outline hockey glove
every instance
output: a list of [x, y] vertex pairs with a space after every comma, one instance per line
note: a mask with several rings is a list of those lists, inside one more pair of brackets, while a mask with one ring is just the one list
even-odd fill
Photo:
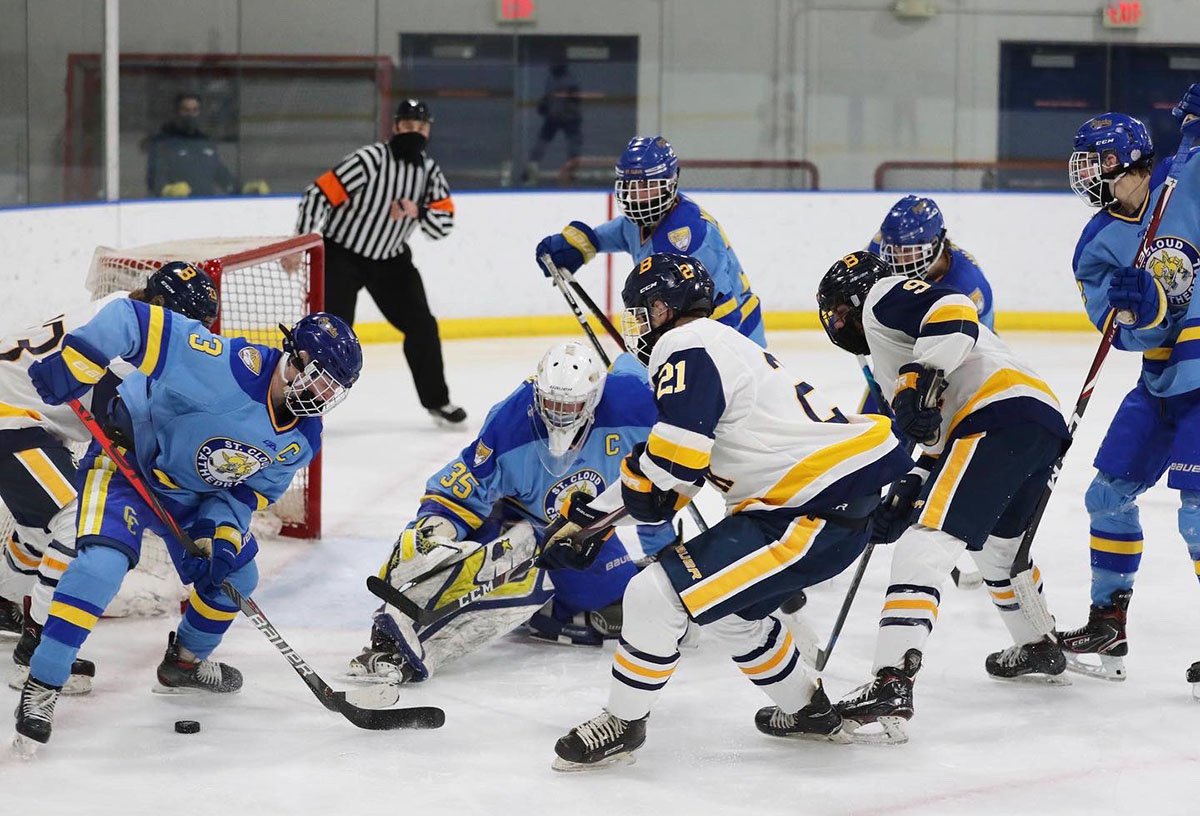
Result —
[[1181, 121], [1181, 131], [1183, 135], [1188, 136], [1194, 139], [1200, 137], [1200, 83], [1193, 83], [1188, 89], [1176, 107], [1172, 109], [1172, 116]]
[[896, 426], [908, 437], [924, 445], [935, 445], [940, 437], [941, 421], [940, 396], [945, 387], [944, 375], [940, 370], [927, 368], [917, 363], [910, 363], [900, 368], [897, 389], [892, 404]]
[[917, 467], [893, 482], [887, 495], [873, 515], [870, 542], [878, 544], [890, 544], [897, 540], [910, 526], [915, 503], [930, 472], [922, 467]]
[[226, 525], [216, 526], [212, 522], [202, 521], [192, 529], [194, 543], [208, 558], [208, 574], [201, 574], [194, 582], [194, 590], [201, 596], [221, 593], [221, 585], [233, 570], [242, 542], [241, 533], [235, 528]]
[[611, 532], [611, 528], [597, 532], [576, 545], [569, 539], [582, 529], [590, 526], [606, 514], [590, 507], [591, 497], [578, 491], [569, 495], [560, 509], [560, 518], [547, 529], [547, 542], [538, 561], [539, 565], [547, 569], [561, 569], [584, 570], [590, 567]]
[[548, 255], [555, 265], [572, 273], [595, 257], [599, 241], [594, 231], [587, 225], [579, 221], [572, 221], [561, 233], [545, 237], [538, 244], [535, 253], [535, 261], [542, 269], [544, 275], [549, 278], [552, 274], [542, 263], [543, 256]]
[[162, 197], [189, 197], [191, 194], [191, 188], [189, 183], [185, 181], [180, 181], [166, 184], [162, 187], [160, 193]]
[[690, 497], [685, 496], [674, 490], [664, 490], [656, 486], [642, 471], [639, 461], [645, 449], [645, 443], [638, 443], [622, 462], [621, 470], [622, 500], [630, 515], [639, 522], [648, 523], [657, 523], [668, 521], [690, 501]]
[[69, 334], [64, 339], [61, 350], [33, 363], [28, 370], [29, 377], [40, 398], [48, 405], [58, 405], [80, 397], [99, 381], [107, 371], [108, 358], [97, 349], [77, 336]]
[[1147, 271], [1136, 267], [1124, 267], [1113, 273], [1107, 295], [1110, 305], [1117, 311], [1119, 323], [1135, 329], [1151, 328], [1160, 324], [1166, 314], [1167, 304], [1165, 291], [1157, 278]]

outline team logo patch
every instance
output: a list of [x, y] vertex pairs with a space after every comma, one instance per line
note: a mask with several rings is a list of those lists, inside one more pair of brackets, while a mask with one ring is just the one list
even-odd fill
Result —
[[484, 464], [494, 451], [481, 440], [477, 444], [474, 454], [473, 464], [477, 467]]
[[245, 366], [256, 376], [260, 374], [262, 366], [262, 356], [258, 349], [252, 346], [245, 346], [238, 352], [238, 356]]
[[673, 230], [669, 231], [667, 237], [669, 242], [676, 248], [682, 252], [686, 252], [691, 243], [691, 234], [690, 227], [686, 226]]
[[199, 476], [210, 485], [223, 488], [240, 484], [271, 463], [271, 458], [268, 454], [250, 445], [226, 438], [212, 438], [203, 443], [197, 451], [196, 460], [196, 469]]
[[984, 304], [984, 297], [982, 291], [978, 288], [971, 292], [969, 296], [978, 311], [982, 311]]
[[601, 493], [605, 488], [604, 478], [596, 471], [589, 469], [585, 469], [572, 474], [555, 483], [546, 493], [543, 504], [543, 510], [546, 517], [549, 521], [555, 520], [559, 515], [559, 509], [568, 496], [576, 492], [582, 492], [593, 498]]
[[1156, 237], [1148, 246], [1146, 260], [1143, 266], [1157, 278], [1165, 290], [1169, 306], [1173, 308], [1186, 308], [1190, 302], [1197, 268], [1200, 264], [1200, 252], [1187, 241], [1173, 236]]

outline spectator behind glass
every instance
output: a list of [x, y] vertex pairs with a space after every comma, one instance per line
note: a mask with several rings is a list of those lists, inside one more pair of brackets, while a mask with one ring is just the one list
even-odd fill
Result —
[[[184, 92], [175, 96], [175, 114], [149, 142], [147, 166], [147, 184], [151, 197], [201, 197], [233, 194], [237, 185], [235, 177], [222, 162], [214, 142], [200, 129], [201, 99], [197, 93]], [[247, 182], [241, 187], [242, 194], [268, 194], [270, 190], [265, 180], [258, 179]]]
[[559, 62], [551, 66], [546, 79], [545, 89], [537, 107], [537, 112], [542, 118], [542, 123], [535, 143], [531, 151], [524, 175], [524, 184], [535, 185], [539, 179], [539, 165], [547, 149], [559, 130], [563, 132], [566, 143], [568, 161], [579, 157], [582, 146], [582, 126], [581, 89], [566, 63]]

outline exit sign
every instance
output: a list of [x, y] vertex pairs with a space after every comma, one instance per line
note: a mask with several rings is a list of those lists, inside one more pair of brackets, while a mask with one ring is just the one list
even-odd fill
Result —
[[1102, 23], [1104, 27], [1118, 29], [1133, 29], [1140, 28], [1144, 21], [1144, 6], [1140, 0], [1110, 0], [1101, 10]]
[[534, 22], [536, 18], [535, 0], [497, 0], [497, 22], [502, 23], [521, 23]]

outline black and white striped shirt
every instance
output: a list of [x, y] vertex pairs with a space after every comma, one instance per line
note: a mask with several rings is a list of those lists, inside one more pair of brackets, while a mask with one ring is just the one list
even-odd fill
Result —
[[[328, 239], [355, 253], [375, 261], [399, 256], [418, 223], [426, 235], [435, 240], [447, 236], [454, 226], [454, 206], [444, 174], [436, 162], [423, 153], [420, 165], [396, 160], [385, 141], [365, 146], [346, 157], [333, 169], [321, 175], [306, 189], [300, 205], [297, 233], [320, 231]], [[418, 218], [394, 215], [393, 203], [406, 198], [418, 204]]]

